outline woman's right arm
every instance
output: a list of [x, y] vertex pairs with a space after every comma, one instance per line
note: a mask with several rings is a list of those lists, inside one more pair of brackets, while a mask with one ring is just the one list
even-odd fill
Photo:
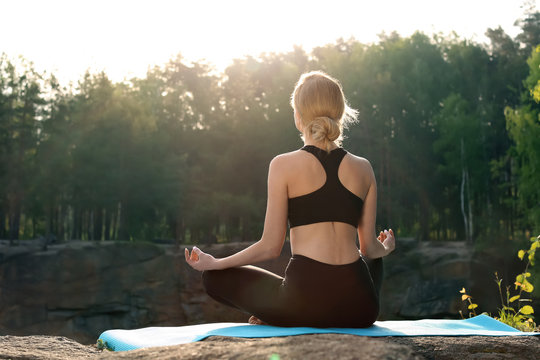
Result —
[[358, 234], [360, 246], [360, 250], [363, 255], [370, 259], [383, 257], [389, 254], [395, 247], [395, 238], [392, 230], [384, 230], [377, 239], [375, 232], [376, 215], [377, 203], [377, 186], [373, 170], [369, 161], [362, 159], [362, 170], [363, 176], [368, 176], [368, 190], [364, 200], [362, 215], [358, 227]]
[[250, 264], [278, 257], [281, 252], [285, 239], [287, 228], [287, 212], [288, 202], [286, 172], [286, 165], [283, 156], [278, 156], [271, 161], [269, 168], [268, 181], [268, 196], [266, 213], [263, 234], [260, 240], [247, 248], [232, 255], [224, 258], [217, 259], [195, 247], [194, 246], [191, 256], [186, 248], [185, 253], [186, 262], [198, 271], [209, 270], [216, 270]]

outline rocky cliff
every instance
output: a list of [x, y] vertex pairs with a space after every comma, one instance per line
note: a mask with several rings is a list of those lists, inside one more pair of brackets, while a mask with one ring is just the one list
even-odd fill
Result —
[[[92, 344], [103, 330], [115, 328], [135, 328], [151, 326], [174, 326], [206, 322], [235, 321], [242, 322], [247, 320], [247, 315], [220, 305], [207, 297], [202, 288], [199, 274], [184, 263], [182, 247], [144, 243], [104, 242], [97, 243], [73, 241], [63, 244], [50, 245], [46, 248], [32, 242], [22, 242], [17, 246], [0, 245], [0, 335], [49, 335], [66, 336], [86, 344]], [[381, 294], [382, 310], [380, 319], [435, 317], [456, 317], [461, 304], [458, 291], [463, 286], [470, 289], [485, 311], [496, 306], [497, 291], [492, 279], [493, 270], [497, 270], [497, 264], [478, 261], [474, 254], [461, 243], [424, 244], [419, 245], [412, 241], [402, 240], [393, 254], [385, 259], [385, 280]], [[246, 247], [247, 243], [205, 245], [204, 249], [216, 256], [225, 256]], [[282, 275], [291, 252], [286, 244], [282, 256], [276, 260], [259, 265]]]
[[[102, 331], [113, 328], [132, 328], [156, 325], [164, 326], [200, 323], [206, 321], [246, 321], [246, 316], [222, 307], [205, 295], [200, 280], [200, 274], [185, 264], [183, 252], [175, 247], [141, 243], [97, 243], [73, 241], [65, 244], [51, 245], [45, 250], [29, 242], [20, 246], [0, 248], [0, 335], [21, 335], [40, 334], [63, 335], [85, 343], [93, 343]], [[210, 245], [207, 249], [220, 257], [243, 248], [246, 244]], [[275, 261], [262, 265], [275, 270], [286, 267], [287, 255]]]

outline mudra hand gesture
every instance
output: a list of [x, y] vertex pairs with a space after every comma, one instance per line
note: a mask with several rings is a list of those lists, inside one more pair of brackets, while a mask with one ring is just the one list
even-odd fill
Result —
[[387, 255], [392, 252], [395, 248], [395, 237], [392, 229], [388, 230], [385, 230], [380, 232], [379, 236], [377, 238], [383, 245], [387, 251], [386, 255]]
[[196, 247], [194, 246], [190, 254], [189, 250], [185, 247], [185, 258], [187, 263], [193, 268], [198, 271], [209, 270], [215, 269], [217, 261], [212, 255], [205, 253]]

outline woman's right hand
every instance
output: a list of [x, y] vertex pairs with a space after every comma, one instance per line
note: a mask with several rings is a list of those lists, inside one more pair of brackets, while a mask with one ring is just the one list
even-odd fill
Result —
[[194, 246], [190, 254], [189, 250], [185, 247], [185, 259], [188, 264], [193, 268], [198, 271], [213, 270], [217, 268], [217, 261], [212, 255], [205, 253], [196, 247]]
[[395, 248], [395, 237], [392, 229], [388, 230], [385, 230], [380, 232], [379, 236], [377, 238], [382, 244], [384, 247], [386, 251], [386, 255], [387, 255], [392, 252]]

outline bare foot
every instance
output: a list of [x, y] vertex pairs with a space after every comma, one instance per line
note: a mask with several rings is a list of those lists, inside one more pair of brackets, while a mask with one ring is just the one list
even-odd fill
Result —
[[260, 325], [268, 325], [268, 324], [254, 316], [250, 316], [249, 320], [248, 321], [249, 324]]

